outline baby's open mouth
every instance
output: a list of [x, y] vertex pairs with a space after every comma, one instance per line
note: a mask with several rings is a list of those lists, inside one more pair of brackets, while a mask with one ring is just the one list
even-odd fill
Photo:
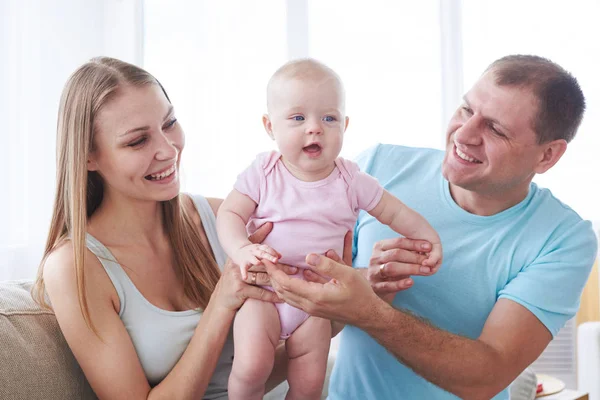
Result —
[[318, 144], [315, 143], [304, 147], [303, 150], [304, 151], [308, 153], [317, 153], [321, 151], [321, 146]]

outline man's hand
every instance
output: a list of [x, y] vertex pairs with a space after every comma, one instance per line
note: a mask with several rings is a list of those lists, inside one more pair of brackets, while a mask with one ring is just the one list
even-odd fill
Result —
[[431, 244], [427, 241], [410, 239], [401, 237], [383, 240], [378, 242], [374, 245], [368, 268], [366, 269], [365, 275], [376, 293], [381, 296], [386, 296], [386, 300], [389, 300], [388, 295], [410, 288], [414, 283], [410, 276], [415, 275], [427, 276], [432, 274], [436, 271], [428, 267], [421, 264], [429, 257], [425, 253], [429, 252], [432, 248]]
[[278, 295], [287, 303], [303, 310], [312, 315], [344, 323], [352, 324], [372, 315], [372, 310], [383, 303], [373, 291], [370, 285], [361, 272], [324, 256], [315, 254], [310, 254], [306, 257], [306, 261], [317, 275], [332, 277], [327, 283], [312, 282], [291, 278], [266, 259], [264, 263], [271, 278], [271, 284]]

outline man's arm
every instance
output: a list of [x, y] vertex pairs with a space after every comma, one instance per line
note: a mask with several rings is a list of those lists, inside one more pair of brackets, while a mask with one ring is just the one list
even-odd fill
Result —
[[489, 399], [505, 388], [529, 365], [540, 355], [552, 338], [546, 327], [527, 309], [515, 302], [505, 299], [500, 299], [487, 319], [481, 335], [475, 340], [452, 334], [437, 328], [420, 319], [405, 312], [381, 305], [377, 305], [378, 311], [371, 316], [353, 324], [364, 330], [395, 356], [398, 360], [429, 381], [461, 398], [470, 399]]
[[317, 273], [334, 278], [325, 284], [292, 279], [268, 262], [267, 269], [271, 276], [271, 282], [277, 293], [288, 303], [314, 315], [335, 320], [339, 322], [354, 325], [368, 333], [399, 360], [427, 380], [462, 398], [469, 399], [489, 399], [509, 385], [519, 373], [536, 359], [553, 337], [545, 326], [529, 311], [512, 300], [500, 299], [489, 316], [479, 338], [474, 340], [449, 333], [434, 327], [422, 320], [387, 304], [374, 293], [369, 283], [359, 271], [349, 268], [330, 259], [313, 254], [307, 257], [307, 261]]

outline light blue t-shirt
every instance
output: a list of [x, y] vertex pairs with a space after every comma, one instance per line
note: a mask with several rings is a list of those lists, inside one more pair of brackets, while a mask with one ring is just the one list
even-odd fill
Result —
[[[584, 221], [571, 209], [555, 198], [550, 191], [531, 184], [529, 194], [522, 202], [496, 215], [484, 217], [471, 214], [459, 207], [450, 196], [448, 183], [441, 174], [443, 151], [388, 145], [378, 145], [360, 156], [358, 162], [362, 170], [376, 177], [387, 190], [425, 217], [438, 232], [442, 242], [444, 255], [443, 264], [435, 275], [428, 277], [414, 277], [414, 287], [397, 294], [393, 303], [395, 307], [409, 310], [444, 330], [473, 339], [478, 337], [490, 312], [499, 298], [507, 298], [527, 308], [554, 334], [575, 314], [579, 306], [579, 299], [597, 253], [597, 241], [589, 221]], [[406, 367], [362, 330], [348, 325], [342, 332], [341, 342], [329, 389], [329, 400], [370, 399], [376, 400], [421, 399], [457, 399], [453, 395], [428, 382]], [[366, 213], [361, 212], [355, 229], [354, 267], [367, 267], [374, 242], [399, 235]], [[508, 391], [504, 390], [494, 399], [508, 399]]]

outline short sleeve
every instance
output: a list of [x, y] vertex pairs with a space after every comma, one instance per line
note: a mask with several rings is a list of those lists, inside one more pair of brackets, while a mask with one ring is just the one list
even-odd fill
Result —
[[264, 185], [266, 171], [273, 158], [277, 156], [275, 152], [267, 153], [269, 152], [259, 154], [249, 167], [239, 174], [235, 184], [234, 189], [248, 197], [258, 204], [260, 200], [261, 189]]
[[566, 229], [559, 237], [549, 243], [535, 261], [520, 272], [499, 292], [499, 298], [505, 298], [516, 302], [528, 309], [546, 326], [553, 336], [575, 315], [579, 307], [580, 297], [591, 270], [597, 254], [597, 240], [589, 221], [581, 220], [570, 229]]
[[378, 204], [383, 194], [383, 189], [377, 179], [361, 171], [360, 170], [359, 165], [351, 161], [340, 158], [337, 161], [338, 166], [348, 175], [350, 196], [353, 200], [353, 207], [355, 207], [356, 211], [361, 210], [370, 211]]

